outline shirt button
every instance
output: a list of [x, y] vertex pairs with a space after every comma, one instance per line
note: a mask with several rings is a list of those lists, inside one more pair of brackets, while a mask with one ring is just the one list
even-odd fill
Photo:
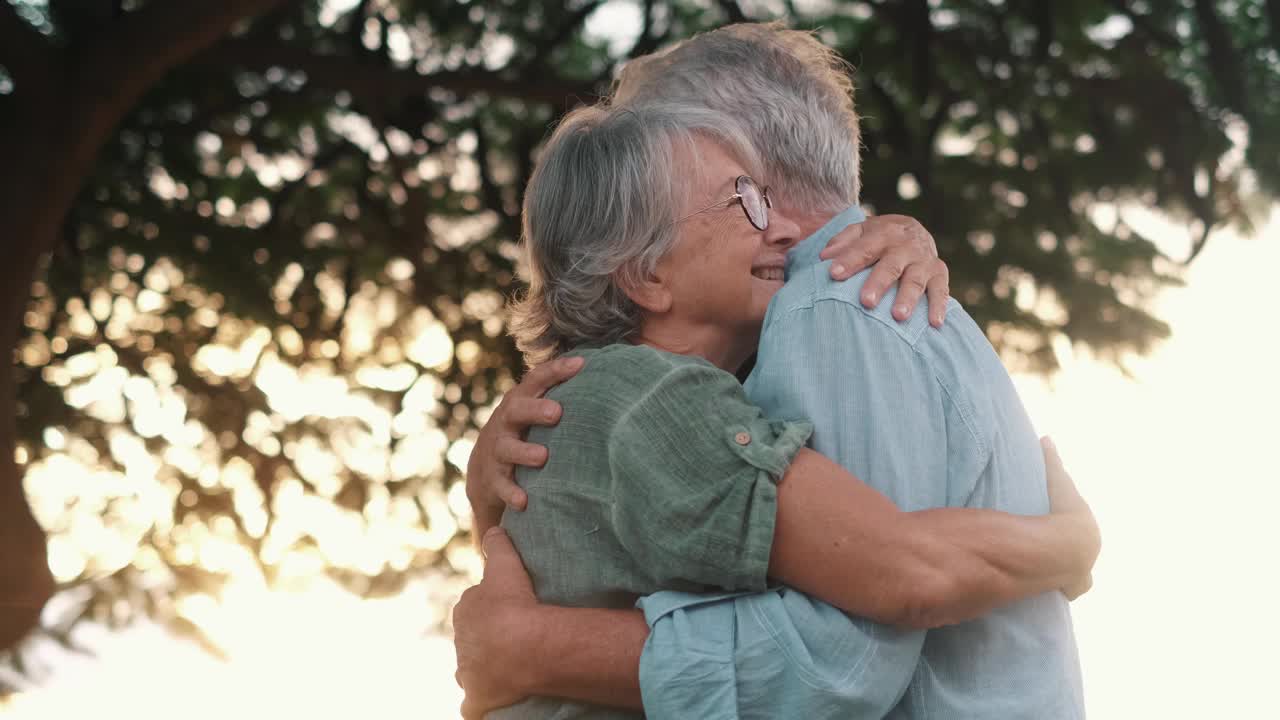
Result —
[[751, 441], [751, 437], [749, 433], [745, 432], [739, 432], [733, 437], [736, 443], [743, 446], [748, 445]]

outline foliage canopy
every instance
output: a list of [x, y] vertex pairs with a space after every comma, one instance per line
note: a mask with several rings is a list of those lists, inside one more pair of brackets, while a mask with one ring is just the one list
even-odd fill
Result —
[[[812, 29], [854, 64], [865, 139], [864, 201], [878, 211], [914, 215], [932, 231], [952, 271], [952, 289], [1011, 363], [1041, 371], [1055, 368], [1054, 344], [1068, 339], [1111, 359], [1146, 350], [1169, 330], [1142, 305], [1224, 223], [1245, 229], [1280, 187], [1280, 1], [892, 0], [786, 2], [469, 0], [328, 0], [279, 3], [167, 72], [128, 111], [102, 147], [48, 248], [26, 303], [16, 357], [18, 456], [35, 516], [50, 535], [49, 562], [60, 582], [88, 589], [87, 613], [118, 620], [139, 609], [200, 633], [182, 614], [183, 600], [247, 571], [278, 582], [324, 570], [358, 593], [394, 592], [415, 569], [470, 564], [460, 475], [471, 437], [522, 366], [504, 331], [503, 298], [514, 291], [521, 191], [544, 135], [571, 106], [605, 94], [620, 62], [729, 20], [785, 18]], [[0, 46], [9, 32], [69, 54], [164, 2], [5, 2], [0, 7]], [[1191, 225], [1195, 239], [1185, 258], [1171, 258], [1123, 219], [1129, 206], [1155, 207]], [[0, 119], [18, 117], [32, 93], [23, 83], [21, 46], [0, 52]], [[181, 30], [178, 15], [156, 33]]]

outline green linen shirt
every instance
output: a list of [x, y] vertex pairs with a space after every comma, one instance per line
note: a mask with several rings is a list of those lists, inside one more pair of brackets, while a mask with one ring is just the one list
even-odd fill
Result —
[[[639, 596], [662, 590], [697, 592], [765, 589], [776, 513], [776, 483], [812, 432], [810, 423], [769, 421], [747, 398], [738, 380], [700, 358], [671, 354], [643, 345], [619, 344], [573, 351], [587, 359], [583, 371], [548, 394], [565, 409], [557, 427], [531, 429], [529, 440], [549, 447], [549, 460], [542, 469], [520, 468], [516, 477], [530, 499], [524, 512], [505, 512], [502, 523], [521, 555], [540, 601], [563, 606], [630, 608]], [[489, 715], [496, 718], [633, 718], [639, 715], [549, 698], [537, 698]]]

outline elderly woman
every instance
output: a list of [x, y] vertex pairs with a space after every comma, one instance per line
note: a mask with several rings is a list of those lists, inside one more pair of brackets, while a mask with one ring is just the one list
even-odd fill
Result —
[[[733, 374], [754, 351], [769, 301], [781, 286], [784, 255], [800, 238], [797, 225], [771, 205], [754, 150], [723, 117], [692, 108], [656, 106], [632, 109], [584, 108], [569, 115], [550, 139], [527, 189], [524, 220], [531, 287], [515, 312], [514, 335], [533, 363], [567, 355], [587, 358], [583, 371], [550, 393], [565, 409], [556, 428], [534, 428], [529, 440], [549, 447], [549, 460], [541, 470], [522, 469], [520, 479], [530, 501], [524, 513], [507, 513], [502, 521], [528, 568], [539, 600], [560, 605], [622, 608], [657, 590], [761, 590], [771, 577], [856, 614], [888, 623], [927, 627], [964, 620], [1014, 600], [1069, 585], [1088, 573], [1097, 552], [1097, 534], [1086, 508], [1031, 518], [966, 508], [901, 513], [885, 498], [829, 460], [805, 447], [810, 424], [771, 420], [749, 402]], [[503, 712], [518, 717], [606, 716], [612, 710], [537, 697]], [[1051, 496], [1073, 496], [1068, 477], [1051, 474]]]

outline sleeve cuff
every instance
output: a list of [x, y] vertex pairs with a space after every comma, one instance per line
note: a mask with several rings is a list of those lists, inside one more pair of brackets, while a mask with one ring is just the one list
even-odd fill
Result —
[[762, 418], [747, 424], [732, 424], [726, 427], [725, 441], [736, 455], [751, 465], [768, 473], [774, 482], [780, 480], [798, 452], [805, 446], [813, 432], [813, 425], [806, 421], [770, 421]]
[[767, 588], [769, 566], [777, 514], [777, 484], [800, 449], [804, 447], [813, 430], [812, 424], [804, 421], [771, 421], [761, 418], [746, 424], [731, 424], [726, 429], [726, 440], [733, 453], [757, 471], [754, 490], [741, 540], [740, 561], [735, 564], [738, 572], [727, 587], [759, 591]]

